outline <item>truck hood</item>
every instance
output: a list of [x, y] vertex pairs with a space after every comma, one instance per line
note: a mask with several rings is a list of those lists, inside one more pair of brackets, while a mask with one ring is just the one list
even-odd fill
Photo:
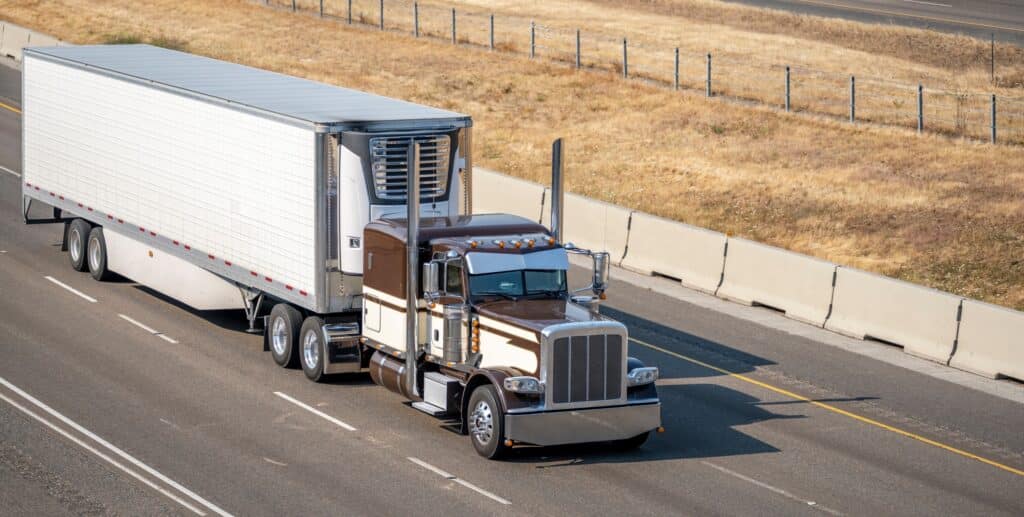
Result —
[[518, 301], [502, 300], [482, 303], [476, 306], [481, 315], [523, 328], [539, 334], [549, 326], [567, 323], [580, 322], [615, 321], [599, 314], [595, 314], [584, 307], [564, 300], [540, 299], [527, 299]]

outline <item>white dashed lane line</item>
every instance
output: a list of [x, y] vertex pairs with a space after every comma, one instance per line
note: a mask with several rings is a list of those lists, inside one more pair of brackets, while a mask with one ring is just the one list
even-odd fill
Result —
[[0, 171], [2, 171], [12, 175], [19, 178], [23, 175], [15, 171], [5, 167], [1, 166], [0, 167]]
[[95, 303], [98, 301], [96, 299], [83, 293], [72, 287], [56, 279], [51, 276], [44, 276], [47, 280], [64, 289], [82, 298], [91, 303]]
[[818, 504], [814, 501], [807, 500], [799, 497], [783, 489], [768, 484], [750, 477], [726, 468], [707, 461], [701, 461], [701, 463], [716, 470], [774, 493], [781, 496], [803, 504], [815, 509], [831, 515], [840, 516], [844, 514], [830, 508]]
[[153, 335], [173, 344], [177, 344], [177, 341], [154, 329], [124, 314], [118, 314], [119, 317], [124, 320]]
[[275, 395], [299, 407], [349, 431], [356, 431], [356, 428], [340, 420], [314, 408], [281, 392], [274, 392]]
[[406, 457], [409, 461], [446, 479], [455, 482], [503, 505], [511, 505], [512, 503], [505, 499], [455, 476], [441, 469], [415, 457]]

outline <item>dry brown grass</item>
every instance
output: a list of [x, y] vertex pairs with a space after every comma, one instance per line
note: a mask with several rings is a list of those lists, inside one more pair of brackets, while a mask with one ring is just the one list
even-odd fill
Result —
[[1018, 308], [1024, 308], [1024, 213], [1022, 209], [1024, 148], [975, 144], [932, 136], [919, 137], [902, 130], [853, 126], [829, 120], [780, 114], [776, 110], [709, 101], [696, 94], [677, 94], [639, 83], [621, 81], [610, 73], [574, 71], [565, 67], [487, 51], [358, 28], [272, 10], [239, 0], [211, 4], [200, 0], [112, 0], [99, 4], [86, 0], [53, 0], [45, 2], [0, 2], [5, 18], [79, 43], [100, 42], [117, 33], [185, 41], [192, 52], [469, 113], [475, 118], [476, 157], [479, 164], [536, 181], [547, 181], [550, 140], [563, 135], [569, 143], [568, 186], [572, 191], [710, 228], [752, 238], [816, 256]]

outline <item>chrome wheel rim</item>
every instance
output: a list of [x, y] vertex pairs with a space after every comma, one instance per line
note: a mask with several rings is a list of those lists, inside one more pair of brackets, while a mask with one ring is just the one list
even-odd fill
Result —
[[306, 364], [309, 368], [313, 368], [318, 364], [319, 354], [319, 341], [315, 330], [311, 330], [306, 333], [303, 340], [303, 356]]
[[274, 351], [278, 356], [283, 356], [285, 352], [287, 344], [287, 334], [286, 323], [284, 318], [279, 317], [274, 319], [272, 326], [271, 340], [271, 344]]
[[73, 261], [78, 262], [81, 256], [82, 237], [77, 229], [72, 229], [69, 233], [68, 240], [69, 238], [69, 252]]
[[484, 401], [480, 401], [475, 407], [470, 419], [470, 430], [473, 437], [482, 444], [487, 444], [491, 441], [493, 434], [493, 413], [489, 405]]
[[98, 239], [90, 239], [88, 246], [88, 252], [89, 264], [92, 271], [98, 271], [100, 264], [100, 248]]

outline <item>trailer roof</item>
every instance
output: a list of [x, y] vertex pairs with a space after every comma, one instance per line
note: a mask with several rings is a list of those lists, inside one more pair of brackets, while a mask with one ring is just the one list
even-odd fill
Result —
[[359, 127], [379, 123], [441, 121], [469, 126], [470, 119], [467, 115], [355, 90], [335, 86], [246, 66], [144, 44], [132, 45], [99, 45], [26, 48], [27, 54], [100, 70], [108, 74], [145, 83], [156, 83], [166, 88], [188, 94], [201, 96], [316, 125], [346, 125]]

